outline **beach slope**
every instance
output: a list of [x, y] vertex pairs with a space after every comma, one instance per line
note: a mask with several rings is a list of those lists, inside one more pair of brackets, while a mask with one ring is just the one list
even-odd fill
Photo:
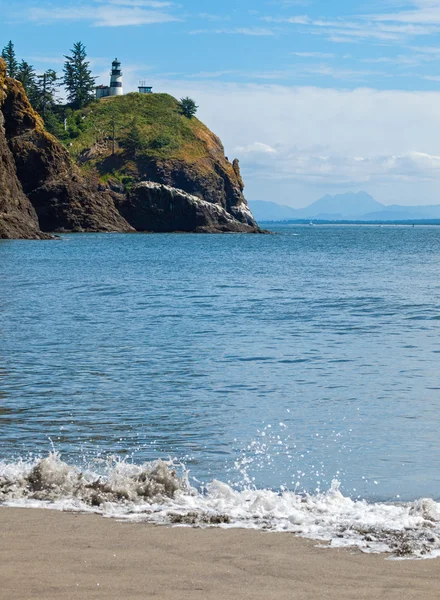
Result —
[[289, 535], [242, 530], [170, 528], [131, 523], [123, 523], [93, 515], [70, 514], [47, 510], [0, 508], [0, 600], [63, 600], [78, 599], [133, 600], [151, 598], [166, 600], [286, 599], [293, 600], [379, 600], [438, 600], [440, 587], [439, 560], [391, 561], [381, 556], [317, 548], [315, 543]]

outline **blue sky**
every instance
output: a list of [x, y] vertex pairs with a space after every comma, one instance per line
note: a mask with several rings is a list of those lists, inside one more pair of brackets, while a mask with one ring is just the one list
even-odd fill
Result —
[[0, 39], [2, 45], [12, 38], [19, 57], [34, 63], [37, 69], [54, 68], [61, 71], [63, 56], [78, 39], [85, 43], [96, 75], [105, 83], [111, 60], [116, 56], [123, 62], [126, 92], [135, 89], [139, 79], [150, 81], [157, 91], [166, 91], [178, 96], [191, 94], [200, 106], [200, 117], [223, 139], [228, 156], [240, 158], [250, 199], [266, 199], [301, 207], [323, 194], [364, 189], [384, 203], [427, 204], [440, 202], [440, 0], [309, 0], [224, 0], [220, 2], [189, 0], [178, 2], [156, 0], [0, 1], [3, 23]]

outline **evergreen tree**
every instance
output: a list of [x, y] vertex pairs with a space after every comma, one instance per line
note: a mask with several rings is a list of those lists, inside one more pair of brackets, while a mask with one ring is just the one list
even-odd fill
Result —
[[3, 49], [1, 55], [5, 61], [7, 66], [7, 75], [12, 78], [16, 78], [18, 70], [18, 63], [16, 59], [15, 49], [14, 48], [14, 44], [10, 41]]
[[66, 88], [69, 102], [73, 108], [80, 109], [88, 105], [95, 97], [95, 80], [89, 67], [90, 63], [86, 59], [87, 55], [85, 46], [80, 42], [76, 42], [71, 52], [71, 56], [65, 56], [66, 60], [64, 67], [64, 84]]
[[57, 103], [56, 96], [57, 90], [60, 84], [56, 72], [50, 69], [41, 75], [37, 75], [36, 94], [36, 105], [35, 107], [40, 113], [45, 121], [48, 111], [52, 112]]
[[46, 110], [46, 113], [44, 121], [45, 127], [48, 132], [54, 135], [59, 138], [61, 138], [64, 132], [63, 122], [64, 118], [63, 114], [59, 109], [63, 107], [56, 107], [56, 106]]
[[129, 130], [125, 138], [122, 143], [123, 147], [135, 158], [137, 158], [139, 154], [144, 148], [144, 140], [140, 130], [135, 119], [134, 118], [130, 124]]
[[183, 115], [188, 118], [190, 119], [196, 114], [199, 107], [196, 105], [195, 101], [188, 97], [184, 98], [182, 98], [179, 103], [180, 108]]
[[17, 74], [16, 79], [21, 82], [28, 98], [32, 106], [37, 109], [38, 107], [38, 99], [39, 95], [37, 85], [37, 79], [35, 71], [32, 65], [29, 65], [26, 61], [22, 60], [18, 66]]

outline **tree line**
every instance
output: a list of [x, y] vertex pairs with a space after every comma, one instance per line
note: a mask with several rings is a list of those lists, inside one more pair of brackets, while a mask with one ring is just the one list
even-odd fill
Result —
[[[58, 136], [64, 120], [66, 109], [76, 110], [83, 108], [92, 102], [95, 98], [96, 77], [93, 76], [87, 56], [86, 48], [82, 42], [75, 43], [69, 54], [64, 56], [65, 60], [62, 75], [58, 75], [56, 71], [52, 69], [47, 70], [42, 73], [37, 73], [33, 65], [23, 59], [19, 61], [16, 54], [13, 42], [9, 41], [0, 54], [6, 63], [8, 76], [21, 82], [32, 106], [43, 117], [47, 129]], [[63, 106], [58, 96], [60, 86], [65, 88], [67, 96], [68, 104]]]

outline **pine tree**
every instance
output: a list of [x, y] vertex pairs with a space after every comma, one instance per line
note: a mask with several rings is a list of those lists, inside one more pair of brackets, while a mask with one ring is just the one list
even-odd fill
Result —
[[41, 75], [37, 75], [36, 94], [36, 104], [35, 108], [39, 111], [45, 121], [48, 111], [52, 112], [57, 103], [56, 97], [56, 93], [59, 86], [59, 81], [57, 74], [54, 70], [49, 70]]
[[37, 79], [35, 71], [32, 65], [28, 64], [26, 61], [22, 60], [18, 66], [17, 74], [16, 79], [21, 82], [28, 98], [32, 106], [37, 109], [38, 105], [38, 96]]
[[76, 42], [71, 52], [71, 56], [65, 56], [66, 60], [64, 67], [64, 79], [63, 81], [67, 91], [69, 101], [72, 107], [76, 109], [81, 109], [91, 102], [95, 96], [95, 80], [89, 67], [90, 63], [86, 59], [87, 55], [85, 46], [80, 42]]
[[16, 78], [18, 70], [18, 63], [16, 59], [15, 49], [14, 48], [14, 44], [10, 41], [3, 49], [1, 55], [5, 61], [7, 66], [7, 75], [12, 78]]

